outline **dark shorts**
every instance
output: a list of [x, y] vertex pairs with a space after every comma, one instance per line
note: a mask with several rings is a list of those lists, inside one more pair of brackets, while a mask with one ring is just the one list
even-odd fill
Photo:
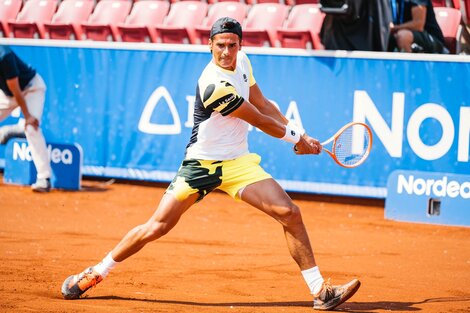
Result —
[[[443, 43], [427, 32], [425, 31], [421, 32], [417, 31], [411, 31], [413, 35], [414, 40], [413, 41], [412, 48], [413, 52], [418, 53], [448, 53], [448, 50], [444, 47]], [[389, 42], [389, 51], [396, 51], [397, 47], [396, 41], [395, 37], [391, 34]]]
[[[413, 34], [415, 47], [412, 46], [413, 52], [436, 53], [443, 53], [444, 45], [437, 39], [426, 31], [420, 32], [416, 31], [412, 31]], [[417, 51], [414, 50], [416, 49]]]

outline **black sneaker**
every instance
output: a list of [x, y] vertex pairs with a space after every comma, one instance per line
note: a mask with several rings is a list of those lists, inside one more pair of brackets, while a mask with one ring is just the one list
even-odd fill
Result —
[[353, 296], [360, 286], [360, 280], [355, 279], [350, 282], [344, 285], [332, 286], [329, 281], [323, 283], [322, 289], [320, 291], [317, 295], [314, 295], [314, 303], [313, 308], [316, 310], [331, 310], [346, 301]]

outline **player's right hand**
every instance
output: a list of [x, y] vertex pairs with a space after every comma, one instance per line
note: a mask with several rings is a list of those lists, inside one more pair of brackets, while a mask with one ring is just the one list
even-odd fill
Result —
[[322, 149], [320, 142], [316, 139], [304, 134], [299, 141], [294, 147], [294, 152], [299, 155], [304, 154], [317, 154], [321, 153]]

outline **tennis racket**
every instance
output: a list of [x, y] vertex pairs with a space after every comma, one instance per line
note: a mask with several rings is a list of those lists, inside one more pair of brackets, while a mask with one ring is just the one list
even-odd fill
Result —
[[367, 158], [370, 152], [372, 145], [372, 133], [368, 125], [358, 122], [350, 122], [337, 131], [331, 138], [321, 143], [323, 150], [329, 154], [338, 165], [347, 168], [353, 168], [362, 164]]

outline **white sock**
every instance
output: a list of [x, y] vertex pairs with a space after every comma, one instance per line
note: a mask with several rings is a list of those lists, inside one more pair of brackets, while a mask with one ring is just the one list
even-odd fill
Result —
[[316, 294], [320, 291], [324, 280], [319, 270], [318, 266], [305, 270], [301, 271], [302, 275], [308, 286], [310, 290], [311, 294], [315, 295]]
[[119, 262], [114, 261], [112, 257], [111, 252], [109, 252], [105, 258], [99, 263], [92, 268], [97, 272], [104, 278], [109, 274], [109, 273], [115, 266]]

